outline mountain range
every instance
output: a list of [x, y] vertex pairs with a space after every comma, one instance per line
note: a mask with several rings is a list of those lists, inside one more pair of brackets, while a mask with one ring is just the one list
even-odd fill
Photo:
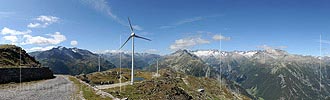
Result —
[[[147, 71], [156, 71], [156, 60], [159, 60], [159, 69], [170, 68], [178, 72], [184, 73], [189, 75], [201, 77], [207, 77], [222, 80], [230, 80], [231, 84], [236, 84], [245, 89], [239, 91], [243, 92], [245, 91], [257, 98], [269, 100], [280, 99], [329, 99], [330, 91], [330, 76], [328, 73], [330, 70], [330, 57], [320, 57], [291, 54], [283, 50], [275, 49], [268, 49], [264, 50], [240, 51], [197, 50], [192, 51], [186, 50], [179, 50], [173, 53], [163, 56], [154, 54], [142, 53], [136, 53], [135, 68], [138, 69], [143, 69]], [[74, 48], [57, 47], [47, 51], [29, 53], [34, 56], [42, 63], [40, 64], [48, 66], [56, 72], [74, 74], [88, 73], [97, 71], [97, 59], [98, 55], [85, 50]], [[100, 55], [103, 62], [101, 65], [103, 70], [114, 68], [115, 66], [119, 66], [119, 53], [104, 53]], [[127, 53], [122, 53], [122, 68], [130, 68], [131, 61], [131, 55]]]
[[[329, 72], [329, 57], [322, 57], [306, 56], [291, 54], [283, 50], [275, 49], [265, 49], [267, 50], [244, 51], [236, 51], [230, 52], [214, 50], [207, 50], [191, 51], [191, 53], [196, 55], [212, 66], [217, 70], [221, 65], [221, 74], [225, 77], [240, 84], [244, 88], [257, 97], [263, 98], [267, 100], [282, 99], [329, 99], [330, 83], [328, 72]], [[320, 72], [320, 61], [321, 63], [321, 75]], [[321, 83], [321, 92], [320, 89], [320, 81]]]
[[[179, 50], [171, 54], [163, 56], [160, 60], [159, 63], [159, 68], [171, 68], [177, 71], [191, 75], [201, 77], [205, 77], [214, 76], [214, 73], [211, 74], [213, 75], [210, 75], [213, 70], [209, 65], [208, 65], [201, 59], [197, 56], [188, 52], [187, 50]], [[151, 67], [150, 66], [151, 70], [156, 70], [156, 64], [151, 65], [155, 67]]]
[[[60, 46], [46, 51], [31, 52], [30, 54], [36, 58], [37, 60], [41, 62], [42, 66], [48, 67], [52, 70], [57, 74], [68, 74], [75, 75], [85, 73], [89, 73], [93, 72], [98, 71], [99, 67], [98, 60], [99, 62], [99, 55], [91, 52], [87, 50], [75, 48], [68, 48]], [[100, 57], [100, 70], [102, 71], [107, 70], [113, 68], [115, 68], [115, 65], [108, 61]]]

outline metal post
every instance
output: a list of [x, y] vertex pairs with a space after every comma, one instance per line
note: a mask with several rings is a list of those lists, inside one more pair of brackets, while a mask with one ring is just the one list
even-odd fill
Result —
[[134, 36], [132, 36], [132, 64], [131, 68], [132, 66], [131, 71], [131, 85], [133, 85], [134, 79]]
[[98, 68], [99, 66], [98, 71], [99, 73], [100, 71], [100, 56], [99, 54], [98, 61]]

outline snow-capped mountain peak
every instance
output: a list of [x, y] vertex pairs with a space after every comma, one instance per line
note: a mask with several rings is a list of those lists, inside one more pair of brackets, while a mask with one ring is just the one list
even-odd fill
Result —
[[229, 52], [225, 51], [211, 50], [198, 50], [194, 51], [191, 51], [191, 53], [196, 55], [200, 57], [215, 56], [220, 56], [221, 53], [221, 56], [227, 56], [231, 54], [236, 54], [241, 55], [245, 57], [251, 57], [257, 53], [259, 51], [237, 51]]
[[251, 57], [255, 55], [255, 54], [259, 52], [257, 51], [237, 51], [239, 52], [234, 52], [236, 53], [246, 57]]
[[220, 55], [220, 52], [217, 50], [196, 50], [198, 51], [194, 51], [190, 52], [198, 56], [216, 56]]

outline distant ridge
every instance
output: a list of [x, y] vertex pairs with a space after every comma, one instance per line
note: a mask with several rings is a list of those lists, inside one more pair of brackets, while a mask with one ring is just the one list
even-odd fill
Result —
[[[57, 74], [68, 74], [75, 75], [85, 73], [85, 74], [93, 72], [98, 71], [98, 55], [91, 52], [87, 50], [76, 48], [68, 48], [60, 46], [59, 46], [46, 51], [31, 52], [30, 54], [34, 56], [37, 60], [41, 62], [42, 65], [48, 67], [52, 70]], [[101, 71], [110, 69], [116, 67], [112, 63], [107, 60], [103, 59], [102, 57], [100, 61], [101, 63]]]
[[[208, 65], [201, 59], [197, 56], [188, 52], [187, 50], [180, 50], [168, 55], [166, 55], [160, 60], [159, 65], [160, 68], [171, 68], [175, 70], [186, 74], [195, 76], [200, 77], [207, 77], [211, 75], [209, 74], [215, 74], [210, 72], [211, 68], [209, 65]], [[155, 70], [155, 68], [152, 69]], [[154, 66], [156, 65], [151, 65]]]

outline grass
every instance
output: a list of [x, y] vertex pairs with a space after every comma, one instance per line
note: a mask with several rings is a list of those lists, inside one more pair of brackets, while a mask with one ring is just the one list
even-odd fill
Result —
[[78, 95], [81, 90], [83, 93], [83, 97], [88, 100], [112, 100], [111, 98], [107, 97], [103, 97], [99, 95], [97, 95], [95, 91], [90, 87], [84, 84], [80, 83], [77, 79], [72, 76], [70, 76], [69, 79], [70, 80], [78, 87], [77, 93]]
[[[120, 69], [118, 68], [114, 68], [116, 69], [113, 69], [101, 72], [97, 72], [85, 75], [81, 75], [77, 77], [80, 79], [83, 80], [87, 80], [91, 81], [88, 83], [92, 85], [99, 84], [102, 82], [109, 82], [115, 84], [115, 83], [119, 83], [119, 75]], [[140, 77], [146, 79], [144, 80], [148, 80], [152, 78], [152, 73], [150, 72], [148, 72], [136, 70], [135, 73], [134, 77]], [[122, 68], [121, 71], [121, 75], [123, 76], [121, 80], [121, 82], [125, 82], [130, 81], [131, 77], [130, 74], [131, 76], [130, 70], [126, 68]]]
[[[236, 99], [237, 95], [238, 94], [233, 94], [233, 92], [227, 88], [222, 84], [222, 88], [220, 88], [220, 83], [216, 80], [208, 78], [199, 77], [195, 77], [182, 74], [169, 72], [171, 76], [165, 75], [166, 71], [163, 70], [160, 72], [162, 77], [152, 78], [152, 74], [149, 72], [138, 72], [136, 73], [137, 75], [142, 76], [146, 78], [144, 81], [136, 83], [133, 85], [122, 86], [121, 90], [121, 92], [119, 87], [109, 89], [105, 89], [104, 91], [109, 93], [116, 97], [123, 98], [129, 97], [129, 99], [152, 99], [150, 100], [169, 99], [172, 95], [176, 99], [186, 99], [186, 95], [190, 96], [194, 99], [200, 99], [219, 100]], [[237, 96], [244, 100], [250, 100], [247, 96], [241, 95]], [[205, 92], [203, 93], [198, 92], [197, 89], [201, 89], [201, 88], [205, 89]], [[187, 86], [182, 79], [180, 78], [185, 77], [188, 82]], [[184, 92], [180, 91], [181, 88]], [[179, 90], [175, 90], [175, 89], [179, 89]]]
[[122, 89], [120, 93], [120, 88], [121, 87], [118, 87], [110, 89], [105, 89], [104, 91], [109, 93], [114, 96], [118, 98], [124, 98], [128, 97], [132, 99], [141, 99], [140, 97], [144, 95], [140, 94], [134, 93], [136, 92], [132, 90], [136, 90], [134, 89], [137, 88], [131, 85], [125, 85], [127, 86], [123, 86], [121, 89]]
[[[170, 95], [170, 94], [166, 92], [174, 93], [174, 92], [170, 90], [175, 87], [176, 87], [175, 84], [171, 84], [165, 83], [166, 84], [161, 84], [162, 80], [158, 81], [154, 80], [156, 81], [151, 81], [139, 83], [135, 83], [134, 85], [130, 85], [124, 86], [123, 85], [121, 93], [119, 90], [120, 89], [119, 87], [110, 89], [105, 89], [104, 91], [109, 93], [115, 96], [120, 98], [124, 98], [129, 97], [129, 99], [145, 99], [158, 100], [163, 99], [167, 96], [165, 95]], [[156, 86], [159, 85], [158, 87]]]
[[7, 44], [2, 44], [1, 46], [0, 44], [0, 49], [5, 48], [16, 48], [18, 46]]

